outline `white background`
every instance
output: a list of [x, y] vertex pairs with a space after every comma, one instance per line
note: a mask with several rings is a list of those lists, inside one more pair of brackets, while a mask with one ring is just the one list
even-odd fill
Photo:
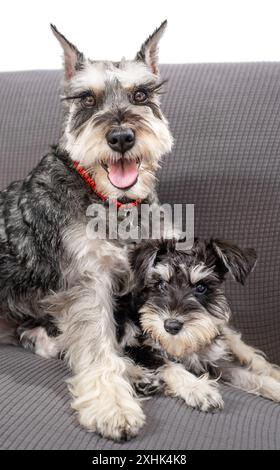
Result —
[[59, 68], [61, 63], [61, 52], [58, 44], [49, 29], [49, 23], [53, 22], [67, 38], [93, 59], [110, 59], [117, 60], [124, 56], [132, 58], [148, 34], [166, 18], [169, 22], [168, 29], [161, 43], [160, 61], [164, 63], [238, 61], [280, 61], [280, 0], [93, 0], [1, 0], [0, 33], [0, 70], [12, 70], [50, 68]]

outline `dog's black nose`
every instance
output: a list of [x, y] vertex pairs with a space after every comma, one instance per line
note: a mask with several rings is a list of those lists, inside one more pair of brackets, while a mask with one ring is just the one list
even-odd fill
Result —
[[173, 335], [175, 335], [182, 329], [183, 323], [178, 320], [174, 319], [166, 319], [164, 322], [164, 327], [167, 332]]
[[135, 135], [134, 131], [130, 128], [115, 128], [108, 133], [106, 137], [107, 138], [108, 146], [115, 151], [122, 153], [122, 154], [129, 150], [134, 146], [135, 140]]

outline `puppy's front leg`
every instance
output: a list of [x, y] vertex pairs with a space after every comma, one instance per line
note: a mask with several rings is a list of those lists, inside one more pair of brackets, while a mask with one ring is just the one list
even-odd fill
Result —
[[231, 327], [223, 326], [223, 332], [228, 346], [233, 355], [241, 365], [247, 366], [250, 370], [258, 374], [263, 374], [272, 377], [276, 380], [280, 381], [280, 367], [274, 364], [269, 363], [262, 354], [261, 352], [250, 346], [245, 343], [241, 338], [241, 334], [230, 328]]
[[73, 288], [66, 294], [64, 312], [57, 324], [63, 333], [58, 339], [60, 348], [64, 350], [74, 375], [69, 381], [69, 387], [74, 399], [72, 406], [78, 413], [80, 422], [87, 430], [99, 432], [102, 436], [116, 440], [127, 439], [136, 435], [144, 423], [145, 417], [136, 396], [128, 377], [130, 364], [129, 360], [121, 356], [117, 342], [113, 317], [113, 309], [109, 283], [105, 286], [104, 279], [96, 280], [94, 289], [87, 286], [83, 288]]
[[160, 377], [166, 385], [165, 390], [168, 395], [176, 396], [182, 398], [186, 403], [188, 405], [206, 412], [218, 408], [223, 408], [223, 400], [217, 388], [217, 382], [208, 379], [207, 375], [197, 377], [185, 369], [183, 365], [171, 362], [169, 362], [159, 370]]
[[227, 382], [243, 390], [253, 394], [262, 396], [271, 400], [278, 402], [280, 401], [280, 383], [272, 377], [267, 375], [262, 374], [258, 374], [250, 370], [245, 367], [232, 367], [230, 366], [222, 368], [222, 379]]

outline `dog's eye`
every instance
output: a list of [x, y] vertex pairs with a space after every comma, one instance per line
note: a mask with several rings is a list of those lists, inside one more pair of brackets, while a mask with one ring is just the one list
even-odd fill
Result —
[[90, 94], [91, 95], [84, 95], [86, 96], [82, 97], [82, 101], [83, 105], [87, 107], [91, 107], [95, 106], [96, 102], [96, 99], [94, 95]]
[[145, 103], [143, 102], [147, 101], [148, 97], [147, 93], [143, 90], [138, 90], [134, 93], [133, 98], [134, 102], [139, 103]]
[[195, 285], [195, 292], [198, 294], [205, 294], [207, 292], [207, 288], [206, 284], [202, 283], [199, 283]]

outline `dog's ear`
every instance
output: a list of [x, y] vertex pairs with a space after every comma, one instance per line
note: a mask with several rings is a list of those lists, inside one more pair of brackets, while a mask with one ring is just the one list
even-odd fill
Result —
[[128, 254], [129, 263], [132, 271], [135, 275], [135, 278], [137, 289], [144, 285], [146, 279], [151, 267], [152, 267], [157, 253], [157, 249], [151, 241], [142, 242], [142, 241], [129, 249]]
[[156, 266], [162, 259], [166, 254], [170, 253], [175, 250], [176, 245], [176, 241], [172, 239], [168, 239], [166, 240], [149, 240], [144, 242], [142, 241], [129, 251], [129, 258], [130, 266], [137, 276], [138, 281], [141, 280], [141, 282], [146, 278], [152, 268]]
[[65, 80], [68, 81], [72, 78], [77, 70], [82, 67], [85, 59], [83, 54], [70, 42], [66, 39], [64, 35], [62, 35], [54, 25], [50, 24], [51, 29], [54, 35], [59, 42], [63, 50], [64, 54], [64, 70]]
[[161, 38], [166, 28], [167, 24], [167, 20], [165, 20], [147, 39], [142, 45], [141, 48], [137, 54], [135, 60], [145, 62], [151, 70], [154, 75], [159, 75], [158, 62], [158, 45]]
[[211, 240], [210, 244], [217, 258], [218, 258], [217, 269], [223, 273], [229, 272], [236, 281], [244, 284], [247, 277], [255, 266], [257, 259], [256, 251], [252, 248], [241, 249], [235, 245], [231, 243], [225, 241], [217, 240]]
[[177, 240], [173, 239], [162, 239], [156, 241], [156, 254], [153, 261], [153, 267], [155, 267], [158, 263], [162, 261], [165, 256], [172, 253], [176, 250], [176, 246]]

